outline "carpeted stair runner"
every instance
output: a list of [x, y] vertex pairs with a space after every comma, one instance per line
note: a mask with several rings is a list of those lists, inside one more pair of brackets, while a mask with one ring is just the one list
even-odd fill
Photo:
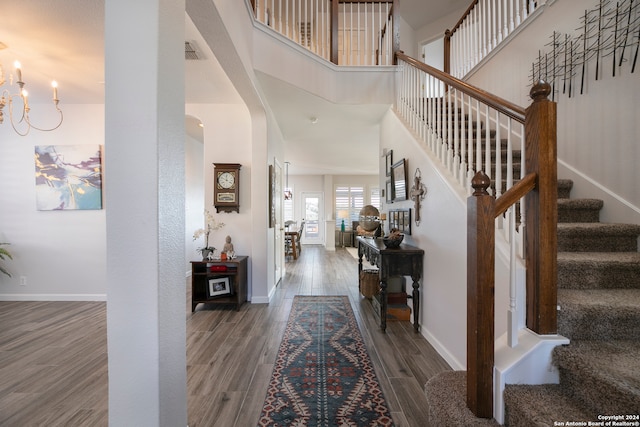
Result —
[[631, 415], [640, 413], [640, 358], [637, 353], [640, 346], [640, 254], [637, 249], [640, 226], [629, 224], [606, 224], [598, 222], [602, 202], [594, 199], [569, 200], [570, 185], [563, 180], [559, 185], [558, 216], [558, 332], [571, 340], [570, 345], [557, 347], [553, 353], [553, 363], [560, 371], [560, 384], [539, 386], [509, 385], [505, 389], [506, 426], [552, 425], [556, 422], [598, 422], [598, 415]]
[[[553, 363], [560, 371], [560, 384], [536, 385], [507, 385], [504, 396], [506, 412], [505, 426], [552, 426], [556, 423], [598, 421], [598, 415], [640, 415], [640, 253], [638, 249], [640, 225], [599, 223], [599, 212], [603, 205], [602, 201], [593, 199], [570, 199], [572, 181], [560, 179], [558, 183], [558, 333], [571, 339], [570, 345], [557, 347], [553, 353]], [[431, 379], [425, 387], [430, 406], [430, 420], [433, 425], [490, 425], [475, 422], [496, 422], [492, 420], [478, 421], [465, 406], [466, 372], [442, 373]]]

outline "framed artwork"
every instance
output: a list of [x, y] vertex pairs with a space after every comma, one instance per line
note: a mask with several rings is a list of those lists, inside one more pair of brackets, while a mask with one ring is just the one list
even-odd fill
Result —
[[275, 227], [276, 219], [276, 202], [274, 198], [276, 194], [276, 190], [275, 188], [276, 184], [275, 173], [275, 169], [274, 165], [269, 165], [269, 178], [268, 176], [269, 182], [269, 228]]
[[209, 279], [209, 297], [225, 295], [230, 295], [231, 293], [230, 285], [228, 277], [222, 277], [218, 278]]
[[389, 225], [390, 229], [395, 228], [399, 230], [404, 234], [411, 235], [411, 209], [397, 209], [395, 210], [389, 210]]
[[385, 156], [385, 166], [386, 176], [391, 176], [391, 170], [393, 163], [393, 150], [388, 150]]
[[101, 146], [96, 144], [89, 145], [59, 145], [35, 146], [35, 171], [36, 201], [37, 209], [42, 211], [55, 210], [97, 210], [102, 209], [102, 154]]
[[389, 203], [393, 203], [394, 196], [393, 191], [393, 187], [391, 178], [386, 181], [386, 192], [385, 190], [386, 198], [386, 202]]
[[393, 201], [404, 201], [408, 199], [407, 175], [406, 166], [406, 161], [407, 160], [403, 159], [392, 165], [392, 176], [394, 195]]

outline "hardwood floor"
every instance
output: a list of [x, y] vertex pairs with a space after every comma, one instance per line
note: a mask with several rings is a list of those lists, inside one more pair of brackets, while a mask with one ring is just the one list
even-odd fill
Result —
[[[348, 295], [397, 426], [428, 427], [428, 408], [423, 388], [429, 377], [450, 368], [421, 335], [414, 333], [410, 322], [389, 322], [386, 335], [381, 332], [375, 320], [369, 301], [359, 295], [357, 284], [357, 261], [342, 248], [330, 253], [321, 247], [305, 246], [298, 260], [286, 262], [287, 273], [270, 304], [245, 304], [238, 313], [234, 309], [199, 305], [195, 313], [190, 313], [189, 279], [187, 282], [187, 371], [189, 427], [231, 426], [244, 427], [257, 425], [276, 355], [294, 295]], [[106, 426], [108, 405], [106, 322], [105, 304], [93, 302], [0, 302], [0, 426]]]

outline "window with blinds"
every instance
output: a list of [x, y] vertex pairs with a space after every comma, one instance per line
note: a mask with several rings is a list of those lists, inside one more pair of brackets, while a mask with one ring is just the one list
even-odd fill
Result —
[[347, 228], [351, 227], [353, 221], [358, 221], [360, 211], [365, 204], [365, 198], [364, 187], [360, 186], [337, 186], [335, 192], [335, 208], [336, 228], [340, 229], [343, 218]]
[[372, 187], [370, 190], [370, 204], [374, 206], [379, 210], [382, 208], [380, 194], [380, 189], [377, 187]]

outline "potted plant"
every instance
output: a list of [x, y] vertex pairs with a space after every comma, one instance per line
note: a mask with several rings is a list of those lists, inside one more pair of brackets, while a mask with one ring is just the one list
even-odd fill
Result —
[[[11, 253], [7, 250], [4, 248], [0, 247], [0, 260], [5, 260], [5, 258], [13, 259]], [[10, 277], [11, 277], [11, 275], [0, 263], [0, 272]], [[9, 243], [0, 243], [0, 246], [5, 245], [9, 245]]]
[[205, 221], [205, 227], [197, 229], [194, 233], [193, 238], [194, 241], [198, 239], [204, 235], [205, 239], [205, 244], [202, 248], [198, 248], [197, 252], [201, 253], [203, 261], [209, 259], [209, 255], [213, 254], [216, 248], [212, 246], [209, 246], [209, 236], [211, 232], [221, 229], [225, 224], [216, 220], [211, 213], [207, 210], [204, 211]]

